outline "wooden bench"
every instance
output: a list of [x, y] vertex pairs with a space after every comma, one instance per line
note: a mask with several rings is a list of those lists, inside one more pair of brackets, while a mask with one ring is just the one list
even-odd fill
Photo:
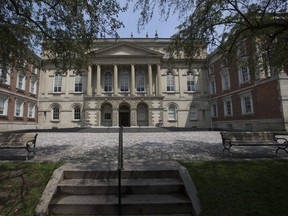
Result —
[[10, 133], [0, 133], [0, 149], [26, 149], [28, 152], [26, 159], [27, 160], [30, 154], [31, 153], [36, 154], [35, 149], [36, 145], [36, 141], [38, 134], [32, 133], [12, 133], [8, 132]]
[[277, 155], [279, 150], [283, 150], [288, 154], [287, 148], [288, 146], [288, 140], [284, 138], [277, 138], [274, 133], [270, 132], [230, 132], [224, 131], [226, 132], [220, 132], [222, 139], [223, 149], [223, 153], [224, 155], [225, 151], [229, 152], [229, 153], [232, 158], [232, 154], [230, 150], [232, 146], [273, 146], [277, 147], [276, 151], [276, 155]]

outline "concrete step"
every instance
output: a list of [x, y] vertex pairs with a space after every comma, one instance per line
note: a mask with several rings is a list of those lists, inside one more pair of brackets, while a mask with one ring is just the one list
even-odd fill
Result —
[[[121, 186], [122, 184], [121, 190], [122, 194], [150, 194], [157, 193], [161, 194], [178, 193], [185, 193], [185, 187], [181, 180], [177, 179], [170, 179], [164, 178], [166, 179], [121, 179]], [[93, 195], [91, 194], [99, 195], [103, 194], [109, 195], [114, 194], [118, 194], [118, 179], [66, 179], [61, 181], [58, 185], [58, 193], [65, 194]]]
[[[148, 171], [138, 170], [133, 171], [129, 170], [123, 170], [121, 173], [121, 178], [124, 179], [140, 179], [167, 178], [180, 178], [178, 170], [146, 170]], [[118, 174], [117, 170], [113, 171], [101, 171], [81, 170], [64, 170], [63, 173], [63, 178], [66, 179], [114, 179], [118, 178]]]
[[[185, 195], [179, 194], [143, 194], [139, 195], [129, 195], [122, 197], [122, 210], [123, 214], [131, 215], [132, 214], [137, 214], [141, 215], [146, 214], [150, 215], [153, 214], [191, 214], [192, 210], [192, 205], [189, 199]], [[52, 200], [49, 206], [49, 211], [52, 215], [55, 214], [68, 214], [79, 215], [83, 214], [96, 215], [109, 215], [118, 213], [118, 196], [114, 195], [71, 195], [69, 196], [58, 196]]]

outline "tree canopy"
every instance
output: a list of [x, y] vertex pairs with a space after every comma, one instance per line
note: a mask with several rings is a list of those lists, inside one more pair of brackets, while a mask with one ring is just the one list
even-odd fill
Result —
[[0, 0], [0, 64], [3, 72], [9, 67], [14, 66], [21, 67], [23, 61], [33, 61], [33, 57], [29, 60], [26, 58], [31, 55], [31, 51], [35, 53], [40, 54], [42, 46], [47, 49], [52, 53], [57, 53], [57, 58], [50, 59], [58, 67], [65, 71], [72, 66], [77, 70], [81, 70], [86, 66], [87, 60], [86, 51], [90, 49], [93, 42], [100, 34], [105, 35], [115, 36], [117, 31], [123, 24], [118, 19], [118, 13], [126, 11], [126, 6], [121, 6], [117, 0], [56, 0]]
[[135, 3], [134, 10], [141, 10], [141, 16], [138, 23], [140, 27], [147, 24], [151, 19], [157, 7], [163, 17], [167, 19], [172, 14], [178, 14], [179, 18], [183, 22], [178, 26], [179, 32], [172, 36], [174, 43], [171, 47], [173, 51], [178, 51], [183, 50], [186, 56], [191, 59], [199, 46], [199, 41], [203, 42], [211, 48], [228, 53], [232, 51], [240, 40], [251, 38], [261, 38], [261, 49], [267, 52], [273, 64], [280, 65], [287, 61], [288, 51], [288, 4], [287, 0], [209, 0], [129, 0]]

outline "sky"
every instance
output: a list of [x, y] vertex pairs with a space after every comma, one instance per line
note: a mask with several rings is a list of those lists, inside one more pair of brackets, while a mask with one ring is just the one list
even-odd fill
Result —
[[138, 34], [137, 24], [139, 17], [140, 17], [139, 12], [133, 12], [133, 6], [131, 5], [128, 10], [128, 11], [119, 15], [119, 20], [121, 20], [125, 26], [125, 28], [121, 28], [118, 32], [120, 38], [130, 38], [132, 32], [134, 38], [142, 38], [146, 37], [146, 33], [148, 33], [148, 37], [150, 38], [154, 38], [155, 36], [156, 30], [159, 38], [170, 38], [173, 34], [177, 33], [177, 31], [176, 27], [181, 24], [181, 21], [179, 21], [177, 15], [172, 16], [171, 15], [167, 21], [166, 21], [162, 18], [161, 17], [157, 10], [155, 11], [153, 19], [146, 25], [144, 29], [142, 29]]

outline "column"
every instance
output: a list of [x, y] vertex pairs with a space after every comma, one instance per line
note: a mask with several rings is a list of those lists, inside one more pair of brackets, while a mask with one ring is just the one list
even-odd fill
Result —
[[152, 96], [153, 95], [153, 91], [152, 76], [152, 67], [149, 63], [148, 68], [148, 78], [149, 90], [149, 94], [147, 95]]
[[158, 86], [157, 90], [158, 88], [157, 94], [158, 92], [158, 96], [162, 96], [162, 91], [161, 78], [161, 74], [160, 65], [157, 65], [157, 74]]
[[87, 94], [88, 96], [92, 96], [92, 88], [91, 84], [92, 78], [92, 67], [90, 64], [88, 67], [87, 83]]
[[133, 65], [131, 65], [131, 86], [130, 93], [131, 91], [131, 96], [135, 96], [135, 66]]
[[116, 65], [114, 65], [114, 94], [115, 96], [118, 95], [118, 66]]
[[97, 65], [97, 82], [96, 80], [97, 84], [97, 95], [100, 96], [101, 96], [101, 66], [99, 65]]

